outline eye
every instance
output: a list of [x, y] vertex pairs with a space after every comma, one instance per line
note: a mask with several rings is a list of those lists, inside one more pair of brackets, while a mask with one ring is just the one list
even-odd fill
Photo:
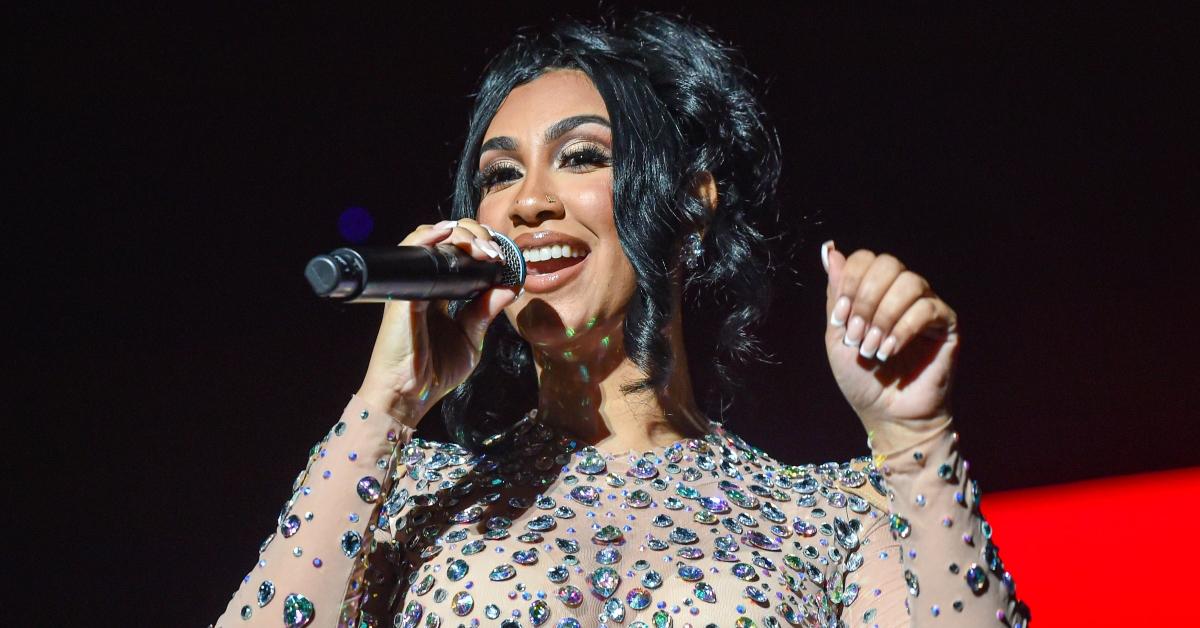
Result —
[[611, 166], [612, 159], [608, 151], [593, 143], [583, 143], [570, 146], [560, 155], [560, 167], [575, 170], [589, 170], [594, 168]]
[[493, 162], [475, 175], [475, 184], [476, 188], [487, 192], [498, 186], [502, 186], [517, 180], [521, 177], [521, 173], [511, 162]]

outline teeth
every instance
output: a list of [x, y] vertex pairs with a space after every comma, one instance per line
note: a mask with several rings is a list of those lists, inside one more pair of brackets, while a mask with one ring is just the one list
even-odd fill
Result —
[[586, 251], [572, 249], [569, 245], [553, 245], [522, 250], [522, 255], [527, 262], [532, 262], [545, 261], [550, 259], [569, 258], [576, 258], [583, 257], [587, 255]]

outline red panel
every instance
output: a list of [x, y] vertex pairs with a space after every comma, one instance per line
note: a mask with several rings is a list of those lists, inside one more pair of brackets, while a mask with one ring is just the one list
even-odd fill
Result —
[[983, 495], [983, 513], [993, 525], [995, 542], [1017, 585], [1017, 593], [1031, 608], [1032, 626], [1167, 626], [1200, 625], [1191, 587], [1200, 564], [1198, 541], [1200, 506], [1200, 467], [1182, 470]]

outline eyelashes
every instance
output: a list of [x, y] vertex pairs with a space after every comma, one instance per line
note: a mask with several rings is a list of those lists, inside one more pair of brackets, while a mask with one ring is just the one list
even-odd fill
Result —
[[[555, 167], [576, 172], [588, 172], [603, 167], [612, 167], [612, 157], [606, 149], [594, 143], [577, 143], [560, 153]], [[473, 182], [476, 189], [488, 192], [520, 179], [524, 174], [513, 161], [501, 160], [492, 163], [474, 175]]]

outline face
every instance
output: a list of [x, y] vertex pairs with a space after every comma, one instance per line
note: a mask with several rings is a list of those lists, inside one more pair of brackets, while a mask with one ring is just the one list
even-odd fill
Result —
[[536, 347], [560, 347], [598, 340], [614, 332], [635, 289], [635, 273], [619, 243], [613, 215], [612, 184], [612, 136], [606, 104], [587, 76], [576, 70], [554, 70], [512, 90], [498, 110], [484, 136], [479, 165], [482, 198], [477, 220], [514, 239], [526, 257], [528, 273], [524, 294], [504, 312], [525, 339]]

